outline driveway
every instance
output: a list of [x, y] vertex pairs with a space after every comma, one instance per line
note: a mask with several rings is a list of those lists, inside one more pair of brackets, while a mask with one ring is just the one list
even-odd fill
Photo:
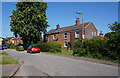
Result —
[[52, 76], [118, 76], [118, 67], [114, 66], [107, 65], [103, 64], [99, 64], [91, 62], [79, 60], [73, 59], [57, 56], [41, 53], [32, 54], [28, 53], [25, 51], [19, 51], [21, 52], [11, 49], [5, 49], [5, 50], [8, 54], [17, 58], [23, 61], [24, 61], [24, 63], [22, 67], [20, 69], [16, 75], [17, 76], [49, 76], [47, 75]]

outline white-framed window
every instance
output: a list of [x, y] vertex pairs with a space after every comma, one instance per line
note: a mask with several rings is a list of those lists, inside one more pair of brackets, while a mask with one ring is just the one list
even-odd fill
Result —
[[94, 36], [96, 36], [96, 32], [94, 32]]
[[64, 47], [67, 47], [67, 42], [64, 42]]
[[14, 40], [12, 40], [12, 43], [14, 43]]
[[75, 32], [75, 38], [79, 38], [79, 32]]
[[92, 35], [93, 37], [93, 33], [92, 31]]
[[53, 35], [53, 39], [56, 39], [56, 35]]
[[67, 33], [64, 34], [64, 39], [67, 39]]

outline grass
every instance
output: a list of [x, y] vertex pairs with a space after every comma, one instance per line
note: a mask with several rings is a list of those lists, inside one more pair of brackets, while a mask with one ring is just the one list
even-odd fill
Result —
[[4, 51], [0, 51], [0, 55], [9, 55]]
[[64, 55], [68, 55], [73, 56], [73, 50], [66, 50], [62, 49], [61, 52], [53, 52], [56, 54]]
[[18, 60], [15, 59], [11, 57], [2, 57], [2, 59], [0, 59], [0, 65], [13, 64], [18, 64], [19, 63]]

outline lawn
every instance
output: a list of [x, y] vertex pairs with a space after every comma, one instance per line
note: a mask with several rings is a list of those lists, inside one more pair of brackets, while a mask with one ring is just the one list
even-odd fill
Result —
[[4, 51], [0, 51], [0, 55], [9, 55]]
[[18, 60], [15, 59], [11, 57], [1, 57], [0, 60], [0, 65], [13, 64], [18, 64], [19, 63]]
[[73, 50], [66, 50], [62, 49], [61, 52], [53, 52], [56, 54], [64, 55], [68, 55], [73, 56]]

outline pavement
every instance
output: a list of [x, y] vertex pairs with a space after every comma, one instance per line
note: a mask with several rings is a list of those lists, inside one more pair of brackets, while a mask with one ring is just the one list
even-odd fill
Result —
[[[19, 69], [22, 64], [22, 61], [21, 61], [17, 59], [19, 62], [19, 64], [12, 64], [2, 65], [0, 66], [2, 70], [1, 70], [2, 72], [1, 75], [2, 73], [1, 77], [4, 78], [9, 78], [14, 76]], [[12, 57], [8, 55], [3, 55], [5, 56], [0, 56], [1, 58], [4, 57]], [[13, 56], [12, 58], [14, 58]], [[15, 57], [15, 59], [16, 59], [16, 58]]]
[[[105, 61], [101, 61], [93, 59], [87, 58], [80, 57], [82, 58], [80, 58], [72, 56], [60, 55], [48, 53], [41, 52], [41, 53], [32, 54], [28, 53], [25, 51], [21, 51], [21, 52], [11, 49], [6, 49], [5, 51], [11, 56], [23, 61], [24, 61], [24, 62], [17, 72], [16, 72], [14, 76], [16, 77], [21, 76], [43, 76], [47, 77], [56, 76], [98, 76], [96, 77], [101, 76], [112, 76], [113, 78], [117, 77], [118, 75], [118, 70], [117, 63], [112, 62], [108, 62], [109, 64], [107, 65], [102, 62], [107, 62]], [[3, 69], [5, 70], [4, 67]], [[14, 65], [13, 67], [15, 67]], [[114, 75], [115, 77], [113, 77]], [[12, 70], [12, 67], [11, 68]]]

